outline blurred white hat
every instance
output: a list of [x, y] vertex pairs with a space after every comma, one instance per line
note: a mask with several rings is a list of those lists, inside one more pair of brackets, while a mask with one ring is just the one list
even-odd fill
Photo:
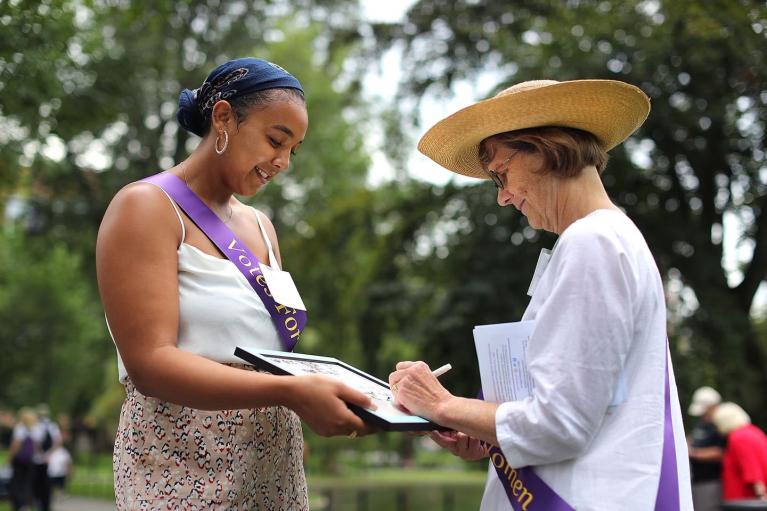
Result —
[[717, 406], [716, 410], [712, 413], [712, 421], [721, 435], [727, 435], [733, 431], [751, 423], [749, 415], [737, 404], [730, 402], [726, 402]]
[[692, 416], [701, 416], [711, 407], [720, 403], [721, 403], [721, 396], [715, 389], [705, 386], [697, 389], [693, 394], [692, 401], [688, 409], [688, 414]]

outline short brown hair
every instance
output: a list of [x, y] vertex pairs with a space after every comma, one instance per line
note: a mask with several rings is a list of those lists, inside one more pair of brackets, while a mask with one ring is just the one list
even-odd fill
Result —
[[608, 158], [606, 151], [600, 145], [596, 136], [589, 132], [573, 128], [549, 126], [523, 129], [496, 134], [483, 140], [480, 144], [479, 151], [480, 161], [485, 168], [494, 156], [488, 149], [486, 144], [490, 141], [495, 141], [513, 150], [537, 154], [541, 156], [543, 160], [541, 170], [552, 173], [560, 177], [575, 177], [586, 166], [593, 164], [601, 175], [606, 166]]

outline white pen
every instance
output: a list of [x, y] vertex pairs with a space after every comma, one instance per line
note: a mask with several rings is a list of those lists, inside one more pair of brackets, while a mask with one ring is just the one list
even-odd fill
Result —
[[447, 372], [452, 368], [451, 364], [448, 363], [432, 371], [432, 373], [435, 377], [439, 377]]

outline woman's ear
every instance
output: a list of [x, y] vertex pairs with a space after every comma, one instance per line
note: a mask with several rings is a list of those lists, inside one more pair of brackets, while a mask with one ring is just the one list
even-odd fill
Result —
[[233, 126], [236, 122], [235, 114], [231, 105], [227, 100], [221, 100], [216, 102], [212, 110], [211, 117], [211, 129], [216, 133], [233, 128]]

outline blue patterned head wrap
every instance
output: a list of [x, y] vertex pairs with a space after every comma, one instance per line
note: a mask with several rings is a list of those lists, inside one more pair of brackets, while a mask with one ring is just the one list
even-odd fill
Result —
[[206, 131], [213, 107], [218, 100], [232, 99], [255, 92], [269, 89], [282, 88], [298, 89], [303, 95], [303, 90], [299, 81], [280, 66], [264, 60], [249, 57], [232, 60], [219, 66], [212, 71], [201, 86], [193, 91], [184, 88], [179, 97], [179, 109], [176, 117], [183, 128], [202, 137]]

